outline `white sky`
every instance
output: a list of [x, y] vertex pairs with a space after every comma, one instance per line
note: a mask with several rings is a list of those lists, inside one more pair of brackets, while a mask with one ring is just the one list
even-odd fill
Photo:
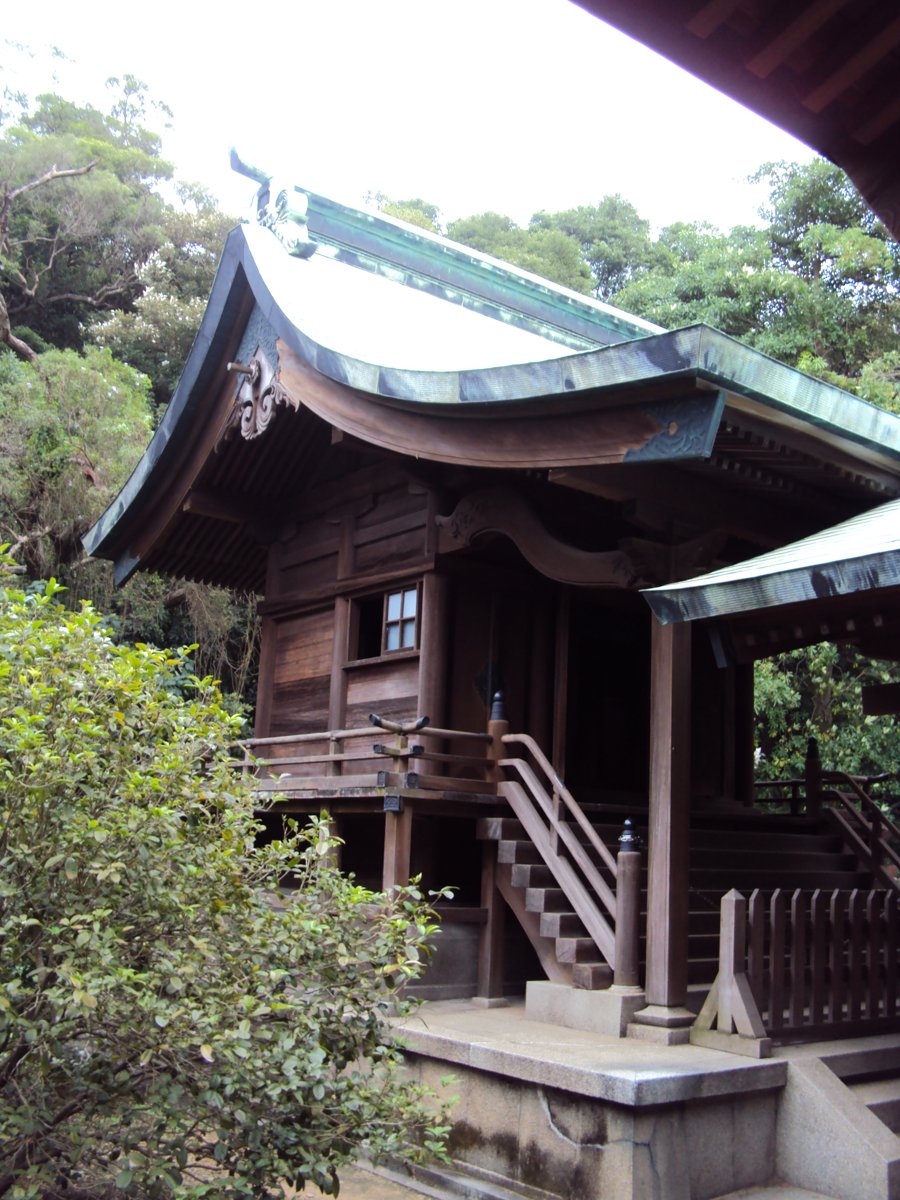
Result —
[[[256, 189], [227, 168], [231, 143], [247, 161], [299, 185], [355, 205], [371, 190], [400, 199], [418, 195], [440, 206], [445, 220], [494, 208], [524, 224], [533, 212], [596, 203], [604, 194], [620, 192], [657, 228], [677, 220], [706, 220], [723, 228], [754, 220], [763, 195], [744, 181], [764, 160], [810, 158], [803, 145], [564, 0], [298, 0], [265, 4], [160, 0], [139, 9], [115, 0], [41, 0], [19, 9], [15, 35], [34, 55], [0, 41], [2, 82], [32, 93], [53, 88], [72, 100], [107, 106], [103, 82], [109, 75], [136, 74], [176, 113], [164, 147], [180, 178], [203, 181], [237, 216], [245, 212]], [[73, 61], [55, 60], [56, 83], [49, 78], [47, 47], [56, 45]]]

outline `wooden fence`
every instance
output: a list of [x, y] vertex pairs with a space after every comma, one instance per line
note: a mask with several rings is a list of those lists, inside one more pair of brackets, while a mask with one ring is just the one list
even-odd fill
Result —
[[721, 908], [719, 974], [692, 1033], [692, 1042], [753, 1055], [767, 1055], [773, 1038], [782, 1041], [810, 1040], [828, 1036], [849, 1036], [900, 1028], [900, 990], [898, 986], [898, 893], [894, 888], [881, 890], [793, 891], [753, 892], [748, 901], [735, 890], [723, 897]]

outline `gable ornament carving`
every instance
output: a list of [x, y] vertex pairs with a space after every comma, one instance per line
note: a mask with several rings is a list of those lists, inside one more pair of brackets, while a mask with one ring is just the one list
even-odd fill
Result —
[[224, 435], [226, 441], [237, 427], [243, 439], [252, 440], [264, 433], [272, 422], [279, 408], [288, 408], [298, 412], [301, 403], [288, 391], [277, 377], [275, 369], [258, 346], [248, 363], [228, 362], [227, 369], [231, 372], [240, 375], [242, 379], [235, 397]]

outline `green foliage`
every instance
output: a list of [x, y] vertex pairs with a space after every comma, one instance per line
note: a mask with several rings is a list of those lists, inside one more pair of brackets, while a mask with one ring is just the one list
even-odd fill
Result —
[[366, 202], [374, 205], [382, 212], [435, 233], [441, 233], [440, 211], [437, 206], [418, 197], [406, 200], [392, 200], [383, 193], [367, 193]]
[[653, 255], [649, 222], [641, 218], [634, 206], [618, 194], [605, 196], [597, 206], [584, 206], [556, 213], [539, 212], [532, 217], [529, 228], [533, 231], [558, 230], [577, 242], [583, 258], [591, 273], [593, 295], [605, 301], [622, 288], [629, 279], [652, 261]]
[[439, 1151], [445, 1125], [422, 1093], [403, 1079], [386, 1023], [400, 984], [416, 975], [434, 928], [432, 912], [414, 885], [383, 896], [366, 891], [334, 868], [325, 822], [259, 847], [248, 784], [230, 766], [227, 748], [237, 729], [209, 680], [195, 680], [186, 699], [171, 685], [178, 658], [144, 646], [115, 646], [90, 608], [74, 613], [57, 603], [55, 583], [27, 592], [0, 577], [0, 1196], [21, 1200], [63, 1194], [89, 1197], [121, 1193], [136, 1197], [277, 1197], [282, 1182], [336, 1193], [339, 1167], [356, 1154], [414, 1156], [410, 1138]]
[[900, 760], [900, 733], [892, 717], [865, 717], [862, 712], [861, 687], [865, 684], [900, 682], [900, 668], [866, 659], [853, 650], [825, 643], [757, 662], [755, 672], [755, 705], [760, 756], [757, 773], [759, 779], [801, 778], [808, 737], [817, 737], [824, 768], [866, 775], [897, 771]]
[[12, 323], [26, 325], [55, 346], [81, 348], [81, 322], [94, 311], [128, 306], [140, 292], [139, 268], [161, 241], [160, 222], [166, 206], [154, 186], [171, 176], [171, 166], [159, 157], [159, 137], [136, 124], [144, 109], [144, 86], [127, 76], [110, 115], [51, 94], [39, 96], [35, 110], [4, 130], [0, 143], [0, 285]]
[[136, 273], [143, 290], [129, 311], [122, 310], [88, 321], [84, 331], [89, 339], [110, 348], [113, 353], [150, 377], [158, 404], [169, 402], [200, 324], [225, 239], [236, 220], [220, 212], [211, 196], [198, 185], [178, 185], [180, 206], [167, 208], [161, 219], [161, 242]]
[[83, 355], [71, 350], [51, 350], [39, 356], [34, 364], [21, 363], [8, 351], [0, 352], [0, 425], [5, 468], [0, 480], [0, 520], [4, 537], [21, 545], [32, 578], [47, 576], [57, 568], [81, 557], [80, 538], [119, 490], [145, 447], [151, 431], [151, 409], [148, 378], [113, 357], [109, 351], [92, 346]]
[[491, 211], [454, 221], [448, 228], [448, 236], [463, 244], [587, 295], [591, 289], [590, 269], [582, 257], [578, 243], [562, 230], [548, 227], [521, 228], [510, 218]]

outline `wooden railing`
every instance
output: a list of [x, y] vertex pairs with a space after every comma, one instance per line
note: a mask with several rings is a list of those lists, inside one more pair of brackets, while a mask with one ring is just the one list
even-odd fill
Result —
[[823, 769], [820, 762], [817, 739], [811, 737], [808, 742], [804, 778], [761, 781], [755, 785], [757, 793], [762, 799], [782, 800], [789, 803], [791, 815], [798, 815], [803, 810], [812, 815], [820, 812], [824, 806], [829, 807], [848, 848], [856, 853], [884, 886], [900, 889], [900, 828], [870, 794], [872, 786], [896, 779], [892, 774], [854, 775], [841, 771]]
[[[640, 855], [629, 841], [621, 847], [617, 858], [604, 843], [533, 738], [525, 734], [510, 734], [496, 702], [487, 733], [431, 727], [426, 716], [410, 722], [393, 722], [372, 713], [368, 727], [249, 739], [241, 743], [244, 756], [233, 765], [255, 776], [255, 790], [263, 797], [320, 799], [393, 789], [472, 793], [502, 797], [510, 806], [597, 947], [613, 969], [615, 984], [634, 987], [639, 981]], [[443, 748], [460, 741], [485, 748], [482, 755], [450, 752]], [[372, 741], [373, 727], [395, 735], [393, 742]], [[523, 756], [511, 757], [506, 748], [520, 746]]]
[[499, 788], [592, 939], [616, 973], [616, 983], [624, 983], [623, 972], [630, 975], [632, 959], [637, 971], [637, 936], [628, 937], [625, 932], [638, 923], [631, 917], [639, 911], [639, 874], [630, 875], [626, 920], [617, 921], [622, 901], [616, 894], [617, 862], [535, 741], [529, 735], [504, 733], [500, 736], [503, 746], [520, 746], [528, 757], [503, 757], [498, 764], [508, 776]]
[[846, 843], [855, 850], [881, 882], [891, 888], [900, 890], [900, 829], [863, 788], [859, 779], [842, 772], [823, 772], [823, 781], [841, 785], [824, 791], [824, 799], [831, 802], [835, 819], [839, 824]]
[[[263, 796], [328, 795], [395, 788], [485, 793], [494, 790], [485, 777], [490, 761], [483, 755], [446, 752], [443, 747], [458, 741], [488, 747], [492, 741], [489, 734], [429, 726], [425, 717], [413, 722], [393, 722], [372, 713], [369, 726], [246, 740], [240, 744], [244, 755], [236, 764], [245, 773], [254, 773], [256, 791]], [[372, 741], [377, 729], [394, 735], [393, 741]], [[421, 742], [409, 741], [413, 734], [429, 740]]]
[[753, 893], [748, 901], [736, 891], [728, 892], [721, 904], [719, 973], [691, 1034], [692, 1042], [752, 1055], [767, 1055], [773, 1037], [783, 1041], [854, 1035], [900, 1028], [898, 896], [894, 889], [871, 890]]

